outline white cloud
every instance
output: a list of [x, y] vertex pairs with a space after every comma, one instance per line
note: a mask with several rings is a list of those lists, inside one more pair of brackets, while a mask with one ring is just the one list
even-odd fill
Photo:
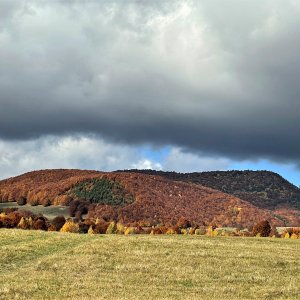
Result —
[[182, 172], [195, 172], [204, 171], [221, 170], [227, 170], [230, 164], [230, 160], [225, 158], [216, 157], [202, 156], [202, 157], [192, 153], [184, 152], [179, 148], [176, 147], [171, 149], [170, 153], [162, 164], [163, 171], [164, 170]]
[[143, 159], [139, 161], [138, 162], [138, 163], [132, 165], [132, 168], [137, 169], [149, 169], [160, 170], [162, 169], [162, 165], [160, 163], [151, 161], [150, 159]]

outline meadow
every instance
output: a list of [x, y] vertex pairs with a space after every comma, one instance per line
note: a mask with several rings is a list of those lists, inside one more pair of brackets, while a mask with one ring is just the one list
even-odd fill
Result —
[[54, 232], [28, 231], [13, 229], [0, 229], [0, 299], [197, 299], [300, 299], [300, 240], [267, 238], [215, 237], [176, 235], [86, 235]]
[[5, 203], [0, 203], [0, 209], [15, 208], [19, 208], [17, 209], [21, 211], [24, 210], [29, 211], [37, 215], [41, 214], [47, 218], [52, 219], [59, 215], [66, 217], [66, 218], [70, 216], [69, 213], [69, 209], [67, 206], [53, 205], [44, 207], [43, 205], [39, 205], [33, 206], [28, 204], [21, 206], [16, 203], [18, 202], [3, 202]]

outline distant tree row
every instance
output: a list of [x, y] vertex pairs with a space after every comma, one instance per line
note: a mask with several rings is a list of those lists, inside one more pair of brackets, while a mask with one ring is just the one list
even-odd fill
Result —
[[17, 228], [25, 230], [34, 230], [55, 231], [75, 233], [102, 234], [172, 234], [195, 235], [219, 236], [268, 237], [282, 237], [295, 239], [300, 238], [300, 228], [288, 228], [280, 235], [275, 228], [272, 228], [269, 222], [265, 220], [258, 223], [254, 226], [252, 231], [244, 230], [228, 230], [225, 228], [217, 228], [214, 226], [198, 226], [194, 227], [190, 221], [183, 217], [180, 218], [175, 226], [169, 225], [146, 226], [142, 226], [138, 223], [133, 223], [125, 224], [120, 221], [106, 221], [103, 219], [90, 219], [80, 220], [76, 218], [70, 218], [66, 219], [62, 216], [56, 216], [53, 220], [49, 220], [41, 215], [36, 215], [27, 211], [20, 211], [16, 209], [5, 209], [0, 214], [0, 228]]

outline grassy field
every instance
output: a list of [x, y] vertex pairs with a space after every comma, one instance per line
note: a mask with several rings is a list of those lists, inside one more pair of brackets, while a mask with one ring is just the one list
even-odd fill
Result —
[[65, 217], [69, 217], [69, 211], [67, 206], [55, 206], [53, 205], [45, 207], [41, 205], [33, 206], [32, 206], [28, 204], [21, 206], [18, 205], [17, 202], [7, 202], [3, 203], [0, 203], [0, 208], [4, 209], [7, 208], [17, 208], [20, 210], [27, 210], [32, 212], [36, 214], [43, 214], [46, 218], [51, 219], [55, 218], [56, 216], [61, 215]]
[[214, 238], [195, 236], [158, 236], [136, 235], [127, 236], [115, 235], [85, 235], [62, 233], [0, 229], [0, 299], [169, 299], [300, 299], [300, 240], [294, 240], [263, 238], [232, 238], [220, 237]]

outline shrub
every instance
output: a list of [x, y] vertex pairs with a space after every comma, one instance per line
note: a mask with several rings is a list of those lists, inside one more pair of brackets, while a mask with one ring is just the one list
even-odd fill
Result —
[[50, 224], [48, 227], [48, 231], [54, 232], [55, 230], [56, 232], [56, 229], [54, 225]]
[[252, 237], [253, 236], [252, 232], [250, 232], [247, 230], [242, 230], [241, 232], [240, 230], [240, 234], [239, 232], [240, 236], [245, 237]]
[[178, 226], [174, 226], [171, 228], [176, 234], [180, 234], [181, 232], [180, 233], [180, 228]]
[[76, 211], [75, 215], [75, 219], [78, 221], [81, 221], [82, 219], [82, 215], [81, 211]]
[[214, 229], [212, 232], [212, 236], [218, 236], [219, 233], [218, 230]]
[[43, 217], [38, 217], [34, 219], [32, 228], [35, 230], [47, 230], [48, 228], [47, 220]]
[[294, 227], [290, 228], [286, 228], [283, 233], [283, 235], [287, 233], [288, 233], [290, 237], [294, 234], [298, 237], [300, 237], [300, 228], [298, 227]]
[[180, 228], [181, 229], [186, 229], [192, 226], [190, 221], [188, 220], [184, 217], [180, 217], [178, 221], [176, 226]]
[[89, 227], [91, 227], [87, 224], [80, 222], [79, 225], [79, 233], [85, 234], [88, 233]]
[[51, 226], [52, 224], [55, 229], [55, 231], [59, 231], [63, 226], [65, 224], [66, 220], [64, 216], [59, 216], [55, 217], [51, 222]]
[[78, 201], [80, 200], [74, 200], [70, 202], [69, 207], [69, 213], [71, 217], [74, 217], [77, 210], [77, 208], [80, 202]]
[[123, 224], [121, 223], [117, 223], [117, 229], [116, 233], [119, 234], [124, 234], [125, 230], [125, 228]]
[[199, 228], [196, 229], [194, 234], [197, 235], [201, 235], [201, 232]]
[[165, 234], [167, 232], [168, 228], [164, 226], [158, 226], [158, 227], [162, 233], [163, 234]]
[[88, 212], [88, 208], [90, 203], [87, 201], [81, 201], [78, 206], [77, 208], [77, 212], [80, 212], [81, 214], [81, 215], [89, 213]]
[[191, 235], [195, 234], [195, 231], [196, 229], [192, 227], [188, 228], [188, 234]]
[[114, 227], [109, 229], [110, 223], [106, 222], [102, 219], [98, 219], [100, 220], [97, 220], [95, 225], [93, 227], [95, 233], [98, 234], [104, 234], [109, 232], [107, 231], [115, 231], [109, 233], [116, 233], [116, 226], [111, 225]]
[[181, 232], [180, 228], [176, 226], [168, 228], [168, 231], [167, 229], [166, 234], [180, 234]]
[[269, 235], [271, 237], [277, 238], [275, 237], [280, 237], [280, 235], [277, 230], [276, 227], [272, 227]]
[[72, 217], [76, 216], [77, 219], [80, 220], [82, 219], [82, 215], [87, 213], [88, 212], [88, 208], [90, 204], [89, 201], [83, 200], [74, 200], [70, 202], [69, 209], [70, 216]]
[[163, 234], [163, 233], [159, 227], [154, 227], [151, 231], [150, 235], [151, 234]]
[[195, 235], [205, 235], [206, 234], [206, 230], [205, 227], [201, 227], [196, 229], [195, 230]]
[[299, 238], [300, 236], [300, 228], [299, 227], [295, 227], [292, 229], [293, 233], [295, 233]]
[[253, 233], [256, 237], [258, 233], [262, 237], [268, 237], [270, 235], [271, 229], [270, 223], [266, 220], [265, 220], [256, 224], [253, 228]]
[[27, 203], [27, 199], [25, 197], [21, 197], [17, 199], [17, 204], [21, 206], [25, 205]]
[[[95, 223], [93, 219], [87, 218], [84, 220], [84, 223], [90, 226], [91, 225], [95, 225]], [[97, 218], [96, 222], [97, 224], [97, 220], [98, 220]]]
[[77, 223], [75, 223], [71, 220], [73, 219], [68, 219], [60, 230], [60, 232], [61, 232], [78, 233], [79, 231], [79, 224]]
[[23, 216], [17, 226], [19, 229], [28, 229], [30, 228], [28, 220], [25, 218]]
[[33, 228], [33, 224], [34, 222], [32, 217], [29, 217], [28, 219], [28, 223], [29, 229], [32, 229]]
[[107, 226], [106, 234], [113, 234], [117, 233], [117, 227], [115, 222], [113, 221], [111, 222], [110, 223], [108, 227]]
[[293, 233], [292, 234], [290, 237], [292, 239], [297, 239], [298, 238], [297, 234]]
[[151, 234], [152, 230], [152, 228], [150, 227], [143, 227], [143, 233], [146, 234]]
[[145, 232], [143, 227], [142, 226], [138, 226], [136, 227], [135, 228], [135, 234], [144, 234]]
[[90, 225], [90, 226], [87, 233], [90, 234], [95, 234], [95, 232], [92, 225]]
[[206, 230], [206, 235], [209, 236], [213, 236], [213, 232], [214, 230], [213, 226], [208, 226]]
[[13, 212], [6, 213], [2, 218], [2, 226], [6, 228], [13, 228], [17, 227], [22, 217], [21, 214], [17, 211], [11, 211]]
[[218, 227], [216, 223], [215, 222], [211, 222], [209, 225], [209, 227], [213, 230], [217, 228]]
[[125, 230], [124, 234], [127, 235], [132, 234], [136, 234], [135, 227], [127, 227]]

